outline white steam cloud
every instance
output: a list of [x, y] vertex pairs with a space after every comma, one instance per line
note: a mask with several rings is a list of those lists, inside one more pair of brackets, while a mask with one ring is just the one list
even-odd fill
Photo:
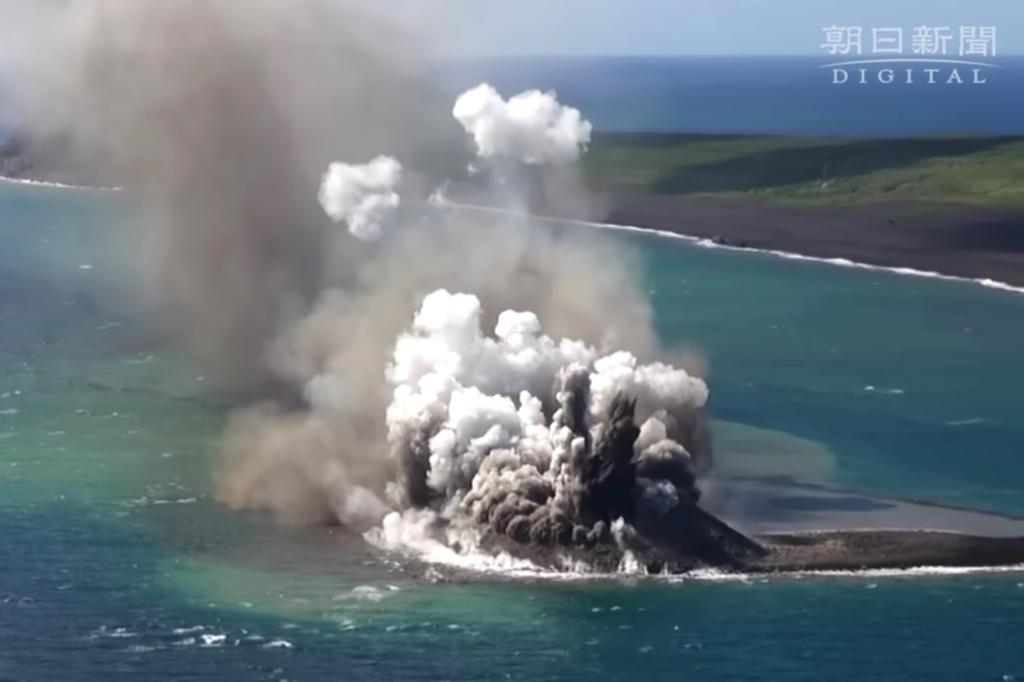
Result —
[[592, 127], [590, 122], [582, 118], [579, 110], [559, 103], [555, 93], [530, 90], [504, 100], [495, 88], [485, 83], [463, 93], [456, 101], [452, 113], [455, 118], [473, 138], [478, 155], [483, 158], [510, 158], [529, 164], [566, 163], [577, 160], [590, 142]]
[[363, 240], [376, 240], [382, 235], [384, 227], [398, 209], [401, 200], [395, 189], [401, 180], [402, 167], [398, 161], [389, 156], [379, 156], [365, 164], [355, 165], [338, 162], [332, 163], [323, 177], [319, 193], [319, 201], [327, 215], [337, 222], [345, 222], [351, 234]]
[[[710, 456], [703, 432], [704, 383], [683, 370], [649, 360], [658, 352], [652, 313], [637, 265], [620, 243], [552, 230], [528, 217], [536, 195], [588, 208], [591, 201], [571, 166], [589, 144], [592, 125], [550, 93], [527, 91], [506, 101], [487, 84], [466, 92], [451, 109], [431, 81], [422, 38], [375, 9], [371, 0], [132, 0], [84, 0], [72, 3], [24, 3], [41, 21], [0, 27], [0, 34], [32, 34], [17, 46], [15, 121], [41, 138], [69, 139], [77, 163], [101, 181], [122, 185], [138, 200], [139, 266], [174, 338], [182, 340], [206, 374], [244, 401], [227, 422], [217, 483], [218, 499], [235, 508], [266, 511], [282, 521], [345, 524], [408, 545], [440, 547], [454, 553], [490, 538], [546, 546], [587, 548], [630, 538], [632, 524], [663, 518], [673, 537], [684, 535], [673, 517], [695, 507], [696, 479]], [[443, 185], [465, 140], [451, 138], [450, 111], [473, 139], [483, 172], [467, 187]], [[457, 203], [483, 204], [495, 196], [509, 196], [517, 214], [459, 209]], [[391, 226], [401, 227], [370, 249], [340, 234], [323, 212], [361, 239], [375, 239]], [[452, 194], [452, 202], [426, 199], [439, 184]], [[330, 161], [373, 159], [362, 166]]]
[[543, 333], [538, 317], [530, 312], [504, 311], [498, 316], [493, 338], [482, 334], [482, 304], [476, 296], [439, 290], [425, 297], [410, 330], [399, 337], [387, 375], [395, 390], [387, 414], [389, 450], [405, 473], [401, 486], [392, 486], [391, 499], [402, 511], [393, 512], [370, 538], [390, 548], [422, 548], [432, 532], [446, 535], [449, 544], [478, 547], [487, 533], [525, 543], [583, 546], [605, 540], [620, 508], [606, 509], [586, 480], [594, 452], [613, 440], [617, 410], [630, 403], [629, 421], [643, 425], [626, 445], [626, 459], [634, 462], [639, 476], [623, 492], [622, 514], [658, 518], [671, 513], [681, 500], [696, 501], [691, 456], [681, 440], [708, 397], [704, 381], [663, 363], [642, 364], [625, 350], [603, 355], [582, 340], [556, 340]]

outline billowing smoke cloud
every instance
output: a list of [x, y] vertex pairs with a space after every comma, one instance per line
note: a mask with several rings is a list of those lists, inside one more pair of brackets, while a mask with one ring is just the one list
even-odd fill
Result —
[[[233, 390], [260, 390], [279, 381], [266, 361], [266, 350], [280, 331], [304, 315], [326, 285], [350, 287], [365, 256], [349, 234], [332, 225], [316, 201], [318, 185], [329, 163], [339, 159], [372, 159], [384, 150], [400, 159], [423, 160], [422, 169], [444, 149], [457, 143], [446, 114], [447, 104], [420, 75], [425, 40], [405, 26], [373, 14], [369, 0], [83, 0], [70, 3], [21, 1], [23, 20], [0, 27], [2, 38], [28, 31], [33, 40], [4, 41], [0, 51], [11, 75], [4, 102], [14, 123], [40, 137], [60, 136], [71, 141], [71, 164], [84, 183], [122, 185], [140, 197], [140, 244], [128, 247], [144, 272], [148, 291], [166, 315], [167, 326], [188, 348], [206, 376]], [[407, 172], [402, 182], [415, 187], [416, 178]], [[408, 125], [410, 111], [417, 111], [417, 126]]]
[[[604, 263], [630, 264], [630, 259], [611, 247], [586, 246], [536, 230], [521, 218], [442, 211], [414, 230], [399, 229], [359, 271], [359, 285], [353, 289], [331, 288], [325, 290], [307, 316], [283, 329], [268, 349], [267, 361], [281, 381], [294, 387], [306, 409], [271, 403], [240, 410], [232, 420], [226, 436], [220, 490], [223, 499], [234, 507], [267, 510], [287, 521], [342, 521], [362, 530], [371, 525], [372, 516], [353, 514], [347, 502], [354, 494], [365, 500], [367, 490], [394, 508], [404, 507], [386, 494], [389, 484], [401, 478], [402, 460], [390, 454], [385, 417], [394, 395], [385, 373], [400, 334], [406, 329], [425, 293], [440, 285], [473, 292], [481, 303], [482, 324], [493, 327], [501, 310], [531, 308], [554, 334], [579, 338], [602, 353], [625, 346], [649, 355], [654, 349], [649, 309], [629, 269]], [[607, 303], [608, 310], [584, 305], [575, 297], [581, 292]], [[362, 507], [381, 510], [381, 503]], [[538, 396], [551, 387], [537, 387]]]
[[[683, 443], [698, 443], [694, 430], [707, 397], [706, 385], [683, 370], [659, 363], [641, 364], [625, 350], [604, 355], [581, 340], [555, 340], [542, 333], [540, 321], [532, 312], [502, 311], [490, 339], [481, 331], [481, 303], [475, 296], [438, 290], [425, 298], [409, 332], [399, 337], [387, 378], [396, 389], [387, 416], [390, 453], [402, 466], [401, 488], [393, 491], [405, 513], [393, 512], [376, 538], [391, 546], [410, 542], [410, 537], [438, 528], [423, 525], [423, 510], [434, 513], [465, 543], [472, 529], [481, 528], [520, 543], [590, 546], [610, 538], [613, 523], [624, 519], [667, 516], [678, 504], [692, 504], [698, 498], [691, 454]], [[623, 470], [605, 478], [601, 469], [614, 461], [613, 452]], [[623, 415], [629, 437], [621, 436]]]
[[345, 222], [351, 234], [363, 240], [374, 240], [380, 237], [387, 222], [392, 219], [400, 203], [400, 197], [395, 190], [401, 179], [401, 164], [392, 157], [378, 156], [366, 164], [352, 165], [340, 162], [332, 162], [323, 178], [319, 194], [319, 200], [325, 212], [336, 222]]
[[[236, 508], [263, 510], [290, 522], [339, 522], [364, 530], [390, 518], [377, 532], [478, 526], [504, 538], [564, 538], [564, 534], [625, 537], [646, 516], [669, 517], [697, 495], [692, 476], [707, 460], [700, 427], [705, 385], [682, 370], [649, 361], [658, 350], [637, 263], [617, 245], [551, 231], [520, 216], [429, 203], [429, 189], [442, 184], [465, 141], [450, 119], [450, 105], [422, 77], [425, 39], [366, 10], [370, 2], [315, 0], [84, 0], [73, 3], [32, 3], [44, 15], [34, 42], [16, 59], [20, 121], [36, 135], [66, 135], [88, 180], [124, 185], [139, 207], [141, 243], [134, 254], [169, 330], [183, 341], [205, 373], [246, 399], [226, 425], [218, 484], [219, 499]], [[479, 163], [564, 164], [577, 158], [589, 140], [590, 124], [550, 95], [529, 92], [505, 102], [486, 85], [460, 97], [454, 112], [478, 146]], [[358, 237], [375, 236], [386, 223], [390, 238], [366, 242], [331, 224], [324, 210]], [[337, 159], [376, 159], [367, 166], [329, 165]], [[404, 216], [394, 214], [400, 175]], [[441, 288], [469, 295], [429, 294]]]
[[559, 103], [555, 94], [532, 90], [515, 95], [506, 101], [491, 85], [484, 83], [462, 94], [454, 105], [453, 116], [473, 138], [478, 155], [483, 158], [510, 158], [529, 164], [564, 163], [575, 161], [590, 142], [592, 127], [589, 121], [583, 119], [579, 110]]

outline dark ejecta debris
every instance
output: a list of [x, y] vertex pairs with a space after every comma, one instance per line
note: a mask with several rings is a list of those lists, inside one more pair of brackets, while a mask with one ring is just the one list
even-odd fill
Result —
[[[566, 372], [557, 395], [560, 411], [552, 417], [570, 430], [574, 437], [569, 472], [568, 494], [560, 494], [544, 477], [524, 478], [481, 500], [469, 495], [466, 500], [476, 511], [474, 519], [480, 526], [483, 544], [553, 567], [566, 560], [584, 562], [597, 570], [616, 570], [628, 553], [649, 571], [682, 571], [700, 567], [738, 568], [767, 554], [760, 545], [698, 506], [700, 494], [693, 469], [694, 458], [683, 449], [638, 453], [637, 442], [642, 432], [635, 419], [636, 400], [621, 393], [616, 396], [604, 423], [594, 430], [587, 411], [590, 387], [587, 371]], [[409, 442], [405, 448], [404, 479], [407, 496], [413, 506], [424, 507], [442, 500], [439, 494], [431, 500], [425, 479], [428, 451], [423, 442]]]

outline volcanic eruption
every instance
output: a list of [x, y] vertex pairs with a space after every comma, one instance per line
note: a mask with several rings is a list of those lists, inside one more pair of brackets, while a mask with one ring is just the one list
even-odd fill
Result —
[[[421, 541], [414, 534], [427, 530], [451, 545], [470, 544], [459, 549], [506, 549], [547, 562], [612, 569], [640, 556], [649, 570], [739, 563], [761, 553], [760, 547], [698, 508], [697, 472], [709, 461], [703, 411], [708, 389], [703, 381], [664, 363], [641, 364], [626, 350], [602, 355], [582, 341], [547, 337], [534, 313], [506, 310], [499, 315], [492, 338], [481, 334], [481, 303], [475, 296], [438, 290], [425, 297], [410, 330], [398, 339], [387, 375], [395, 394], [387, 413], [389, 451], [401, 473], [390, 494], [401, 511], [391, 512], [370, 538], [396, 550]], [[405, 523], [415, 528], [411, 538]]]
[[130, 251], [169, 333], [182, 342], [204, 374], [238, 402], [226, 426], [217, 480], [218, 497], [231, 507], [266, 511], [285, 523], [341, 523], [393, 548], [412, 532], [457, 552], [518, 550], [601, 556], [603, 565], [664, 546], [672, 557], [718, 562], [755, 547], [699, 511], [697, 478], [711, 466], [703, 412], [708, 389], [694, 371], [657, 361], [661, 354], [637, 263], [615, 243], [567, 236], [532, 218], [534, 190], [582, 211], [594, 208], [574, 165], [590, 143], [593, 125], [553, 92], [531, 90], [507, 97], [485, 82], [454, 97], [437, 88], [423, 63], [431, 48], [416, 21], [379, 13], [367, 2], [92, 0], [83, 3], [25, 5], [37, 39], [30, 44], [11, 36], [11, 71], [27, 84], [12, 106], [15, 117], [42, 139], [58, 134], [72, 140], [73, 161], [97, 180], [123, 185], [136, 200], [139, 241]]
[[659, 346], [640, 264], [627, 248], [590, 230], [566, 230], [534, 216], [547, 211], [590, 220], [601, 213], [575, 165], [590, 143], [593, 125], [553, 92], [531, 90], [508, 97], [484, 82], [451, 99], [431, 70], [433, 1], [411, 4], [385, 14], [369, 0], [82, 0], [74, 3], [34, 2], [17, 5], [18, 20], [0, 27], [0, 69], [18, 86], [4, 102], [5, 117], [36, 140], [61, 139], [66, 164], [88, 182], [122, 185], [134, 211], [133, 243], [116, 245], [142, 279], [123, 288], [147, 296], [167, 336], [178, 341], [205, 377], [234, 403], [219, 448], [216, 497], [231, 508], [266, 512], [282, 523], [342, 524], [388, 550], [455, 561], [469, 556], [512, 557], [553, 568], [680, 570], [706, 565], [755, 570], [948, 563], [960, 565], [1024, 560], [1024, 539], [889, 531], [748, 539], [701, 508], [700, 484], [713, 465], [705, 413], [708, 390], [699, 361]]

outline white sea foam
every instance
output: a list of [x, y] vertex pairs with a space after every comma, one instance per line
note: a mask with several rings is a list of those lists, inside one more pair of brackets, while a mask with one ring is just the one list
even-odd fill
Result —
[[121, 191], [123, 188], [116, 186], [94, 186], [70, 184], [58, 182], [46, 181], [24, 178], [15, 178], [4, 176], [0, 176], [0, 183], [4, 183], [11, 184], [34, 187], [62, 189], [85, 191]]
[[132, 645], [125, 650], [130, 653], [136, 654], [149, 653], [157, 650], [158, 647], [150, 645]]
[[952, 420], [945, 423], [949, 426], [967, 426], [983, 424], [988, 422], [987, 419], [980, 417], [976, 417], [972, 418], [968, 418]]
[[[702, 247], [769, 255], [786, 259], [820, 263], [843, 267], [919, 277], [974, 284], [1011, 293], [1024, 293], [1024, 288], [989, 278], [972, 278], [907, 267], [885, 266], [854, 261], [845, 258], [811, 256], [783, 250], [743, 247], [716, 243], [711, 239], [654, 228], [562, 218], [550, 218], [538, 216], [543, 219], [607, 230], [643, 233], [687, 242]], [[121, 191], [122, 187], [85, 186], [0, 176], [0, 182], [23, 185], [89, 191]], [[509, 214], [508, 210], [476, 205], [452, 202], [445, 197], [440, 204], [449, 207]]]
[[[683, 241], [700, 247], [769, 255], [785, 259], [820, 263], [843, 267], [903, 275], [936, 279], [954, 282], [968, 283], [1013, 293], [1024, 293], [1024, 288], [989, 278], [972, 278], [907, 267], [884, 266], [853, 261], [845, 258], [812, 256], [776, 249], [762, 249], [715, 243], [712, 239], [678, 233], [662, 229], [562, 218], [556, 218], [541, 216], [532, 216], [545, 220], [606, 230], [641, 233]], [[516, 212], [505, 209], [447, 201], [446, 206], [455, 208], [507, 214]]]
[[117, 627], [111, 628], [103, 624], [96, 630], [89, 634], [85, 639], [92, 640], [104, 638], [119, 639], [133, 638], [139, 635], [123, 627]]
[[[811, 256], [783, 250], [750, 248], [716, 243], [711, 239], [654, 228], [560, 218], [544, 218], [551, 220], [601, 229], [644, 233], [688, 242], [702, 247], [764, 254], [787, 259], [822, 263], [836, 266], [958, 282], [976, 284], [989, 288], [1014, 293], [1024, 293], [1024, 288], [989, 278], [972, 278], [907, 267], [884, 266], [859, 262], [844, 258]], [[0, 182], [30, 186], [93, 191], [121, 191], [122, 187], [85, 186], [0, 176]], [[443, 205], [458, 208], [503, 213], [510, 213], [504, 209], [452, 202], [445, 197]]]
[[457, 551], [438, 541], [426, 541], [429, 545], [410, 546], [407, 538], [400, 547], [386, 542], [378, 530], [366, 533], [366, 537], [374, 546], [391, 551], [402, 551], [411, 557], [426, 563], [484, 576], [497, 576], [506, 579], [525, 579], [564, 582], [620, 580], [627, 578], [672, 583], [699, 582], [766, 582], [770, 580], [813, 578], [840, 578], [861, 579], [884, 578], [906, 578], [984, 574], [1024, 573], [1024, 564], [985, 566], [941, 566], [927, 565], [914, 567], [847, 570], [791, 570], [771, 572], [738, 572], [707, 568], [675, 574], [646, 574], [632, 555], [627, 552], [616, 571], [600, 571], [583, 562], [565, 560], [560, 569], [549, 568], [503, 553], [492, 555], [476, 547], [468, 547]]
[[[473, 573], [519, 577], [558, 577], [565, 574], [543, 568], [527, 560], [513, 557], [507, 553], [489, 554], [472, 547], [464, 547], [458, 551], [431, 537], [414, 523], [403, 521], [399, 524], [400, 517], [393, 517], [390, 525], [386, 519], [384, 527], [372, 529], [364, 535], [369, 543], [381, 549], [402, 554], [427, 564], [443, 566]], [[402, 527], [388, 529], [389, 525]]]
[[201, 632], [206, 628], [202, 625], [196, 625], [196, 626], [176, 628], [172, 630], [172, 633], [176, 635], [189, 634]]
[[648, 233], [668, 238], [679, 239], [703, 247], [764, 254], [786, 259], [820, 263], [843, 267], [873, 271], [887, 272], [900, 275], [931, 278], [947, 281], [976, 284], [989, 288], [1015, 293], [1024, 293], [1024, 288], [988, 278], [973, 278], [944, 274], [938, 272], [905, 267], [884, 266], [853, 261], [845, 258], [811, 256], [782, 250], [749, 248], [717, 243], [710, 239], [681, 234], [659, 229], [580, 221], [565, 221], [603, 229]]
[[199, 637], [202, 643], [202, 646], [210, 648], [222, 646], [226, 641], [227, 637], [225, 634], [201, 634]]
[[387, 595], [378, 588], [370, 585], [361, 585], [352, 589], [349, 593], [336, 596], [334, 600], [339, 601], [350, 599], [373, 602], [381, 602]]
[[528, 578], [555, 581], [602, 581], [640, 578], [646, 580], [673, 584], [691, 582], [740, 583], [763, 582], [791, 579], [819, 578], [875, 579], [880, 578], [909, 578], [997, 574], [1024, 573], [1024, 563], [1011, 565], [963, 567], [945, 566], [922, 566], [906, 568], [863, 569], [855, 570], [797, 570], [766, 573], [754, 572], [733, 572], [710, 568], [700, 569], [678, 574], [643, 574], [630, 565], [621, 566], [617, 572], [605, 572], [580, 569], [564, 572], [535, 567], [531, 570], [502, 571], [502, 576], [514, 579]]
[[379, 533], [372, 531], [365, 536], [374, 545], [390, 551], [403, 550], [409, 556], [426, 563], [484, 576], [498, 576], [510, 580], [525, 579], [558, 582], [603, 581], [629, 579], [641, 579], [672, 584], [690, 582], [733, 582], [744, 583], [807, 578], [842, 578], [857, 579], [934, 577], [985, 574], [1024, 573], [1024, 564], [988, 566], [937, 566], [929, 565], [905, 568], [890, 568], [847, 570], [791, 570], [771, 572], [738, 572], [707, 568], [675, 574], [646, 574], [632, 555], [627, 552], [616, 572], [600, 571], [581, 561], [564, 561], [561, 569], [543, 567], [527, 560], [513, 557], [506, 553], [491, 555], [477, 548], [465, 548], [458, 552], [435, 540], [430, 547], [418, 546], [411, 552], [407, 543], [403, 548], [387, 544]]
[[905, 391], [900, 388], [888, 388], [878, 387], [871, 385], [867, 385], [862, 388], [863, 392], [886, 394], [887, 395], [902, 395]]
[[829, 578], [869, 579], [876, 578], [901, 578], [987, 574], [1015, 573], [1024, 572], [1024, 564], [999, 566], [956, 567], [948, 566], [922, 566], [906, 568], [865, 569], [855, 570], [817, 570], [785, 571], [774, 573], [734, 573], [708, 569], [682, 574], [662, 577], [670, 582], [700, 581], [713, 582], [736, 582], [765, 581], [774, 579]]

